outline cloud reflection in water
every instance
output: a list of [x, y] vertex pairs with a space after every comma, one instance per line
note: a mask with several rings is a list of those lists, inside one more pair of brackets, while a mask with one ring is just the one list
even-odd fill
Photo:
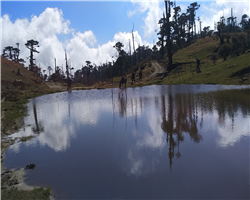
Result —
[[[128, 89], [119, 100], [116, 92], [112, 93], [110, 89], [102, 90], [80, 91], [74, 91], [71, 93], [61, 93], [48, 95], [32, 99], [28, 105], [29, 115], [24, 120], [25, 127], [12, 136], [15, 137], [33, 135], [37, 136], [31, 140], [24, 143], [16, 143], [9, 148], [17, 153], [20, 149], [20, 145], [31, 146], [47, 146], [57, 151], [66, 151], [70, 146], [71, 140], [78, 137], [77, 131], [84, 126], [97, 126], [101, 120], [101, 113], [107, 113], [107, 116], [114, 116], [108, 119], [109, 124], [115, 123], [118, 119], [132, 121], [134, 120], [129, 137], [131, 137], [126, 156], [127, 162], [123, 163], [122, 169], [128, 174], [141, 175], [154, 172], [161, 158], [162, 151], [168, 147], [168, 156], [170, 167], [173, 165], [173, 158], [180, 158], [181, 154], [179, 147], [187, 137], [196, 143], [201, 142], [203, 137], [202, 133], [206, 130], [215, 132], [218, 136], [216, 141], [219, 146], [224, 148], [232, 146], [244, 136], [249, 136], [249, 122], [245, 115], [249, 116], [249, 109], [244, 101], [234, 100], [233, 98], [226, 101], [221, 96], [227, 95], [227, 93], [219, 91], [192, 93], [192, 86], [189, 89], [187, 94], [185, 89], [180, 93], [167, 87], [162, 86], [163, 90], [158, 89], [154, 90], [149, 87]], [[159, 153], [146, 156], [145, 152], [146, 148]], [[244, 118], [239, 110], [244, 110]], [[152, 93], [148, 92], [152, 89]]]

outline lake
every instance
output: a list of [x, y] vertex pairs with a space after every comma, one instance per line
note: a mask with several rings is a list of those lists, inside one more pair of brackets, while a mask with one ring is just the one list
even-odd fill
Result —
[[127, 88], [119, 97], [116, 89], [91, 90], [66, 92], [47, 95], [31, 99], [27, 106], [27, 112], [28, 116], [23, 118], [23, 128], [10, 137], [17, 137], [35, 135], [30, 141], [14, 143], [5, 153], [4, 165], [8, 168], [22, 168], [31, 163], [36, 165], [35, 170], [26, 170], [25, 180], [26, 184], [45, 187], [51, 186], [54, 199], [249, 199], [250, 189], [249, 181], [250, 97], [250, 86], [190, 85], [160, 85], [131, 88]]

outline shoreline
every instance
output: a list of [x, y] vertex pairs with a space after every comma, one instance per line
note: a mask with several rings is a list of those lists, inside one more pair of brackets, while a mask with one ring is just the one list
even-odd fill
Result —
[[[5, 193], [11, 193], [9, 194], [15, 193], [16, 190], [21, 191], [23, 191], [28, 192], [24, 195], [27, 196], [28, 199], [30, 195], [28, 193], [36, 193], [35, 189], [42, 189], [46, 192], [46, 188], [34, 185], [32, 186], [26, 184], [24, 176], [25, 176], [26, 172], [25, 166], [19, 169], [14, 168], [12, 169], [7, 168], [3, 163], [5, 157], [5, 153], [8, 148], [15, 143], [21, 140], [22, 137], [14, 138], [12, 138], [12, 135], [22, 128], [22, 124], [20, 120], [20, 119], [24, 118], [26, 113], [25, 112], [21, 112], [21, 117], [15, 118], [11, 120], [11, 125], [6, 128], [7, 129], [1, 130], [1, 196]], [[53, 200], [52, 191], [50, 188], [49, 191], [50, 195], [48, 197], [49, 200]], [[2, 120], [5, 116], [5, 112], [11, 112], [8, 110], [9, 111], [2, 110], [1, 113]], [[33, 98], [44, 95], [49, 94], [45, 92], [41, 93], [43, 94], [36, 95], [31, 98]], [[64, 92], [63, 91], [59, 91], [55, 89], [51, 89], [54, 91], [50, 93]], [[23, 103], [20, 104], [22, 104], [23, 109], [29, 100], [27, 98], [27, 102]], [[14, 105], [20, 103], [21, 102], [17, 101], [13, 103], [15, 104]], [[1, 100], [1, 103], [5, 102], [5, 98]]]
[[[12, 138], [8, 136], [10, 136], [16, 132], [12, 129], [14, 128], [10, 126], [10, 130], [7, 131], [3, 137], [1, 133], [1, 189], [4, 190], [9, 190], [17, 188], [18, 189], [27, 190], [31, 190], [34, 188], [31, 186], [29, 186], [24, 183], [24, 174], [25, 176], [24, 168], [22, 168], [18, 170], [12, 169], [8, 169], [5, 165], [4, 167], [3, 161], [5, 157], [5, 154], [6, 150], [18, 140], [21, 138], [17, 138], [13, 139]], [[19, 130], [21, 127], [21, 126], [18, 122], [17, 125]], [[18, 119], [14, 120], [17, 121]], [[16, 123], [17, 122], [13, 123], [16, 124]]]

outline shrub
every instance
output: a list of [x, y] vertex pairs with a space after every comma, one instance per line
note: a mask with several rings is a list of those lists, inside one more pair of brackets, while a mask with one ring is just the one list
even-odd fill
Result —
[[246, 50], [248, 46], [248, 42], [247, 37], [245, 33], [234, 33], [232, 37], [232, 55], [235, 56], [239, 56], [239, 55], [244, 53]]
[[232, 46], [230, 44], [226, 43], [224, 44], [219, 48], [218, 55], [224, 58], [224, 62], [226, 59], [230, 54], [232, 50]]
[[213, 62], [214, 65], [215, 63], [215, 62], [217, 59], [217, 54], [216, 53], [212, 53], [211, 55], [211, 59]]
[[226, 40], [227, 38], [227, 43], [229, 43], [229, 41], [231, 37], [231, 36], [228, 32], [225, 36]]

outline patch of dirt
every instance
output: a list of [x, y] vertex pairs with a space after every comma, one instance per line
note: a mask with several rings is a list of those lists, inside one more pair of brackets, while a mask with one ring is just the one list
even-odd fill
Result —
[[34, 185], [33, 187], [29, 186], [24, 183], [24, 178], [25, 172], [24, 168], [18, 169], [7, 169], [3, 164], [4, 156], [5, 156], [4, 152], [13, 144], [18, 140], [19, 140], [19, 138], [11, 139], [10, 137], [4, 136], [6, 137], [2, 137], [1, 146], [1, 190], [12, 190], [16, 188], [20, 190], [30, 190], [34, 189]]
[[162, 65], [157, 62], [152, 62], [152, 65], [155, 69], [154, 73], [151, 74], [148, 78], [152, 79], [152, 78], [160, 76], [164, 73], [166, 72], [166, 70]]
[[67, 90], [67, 86], [62, 85], [61, 83], [55, 82], [45, 82], [46, 84], [49, 88], [54, 89]]

